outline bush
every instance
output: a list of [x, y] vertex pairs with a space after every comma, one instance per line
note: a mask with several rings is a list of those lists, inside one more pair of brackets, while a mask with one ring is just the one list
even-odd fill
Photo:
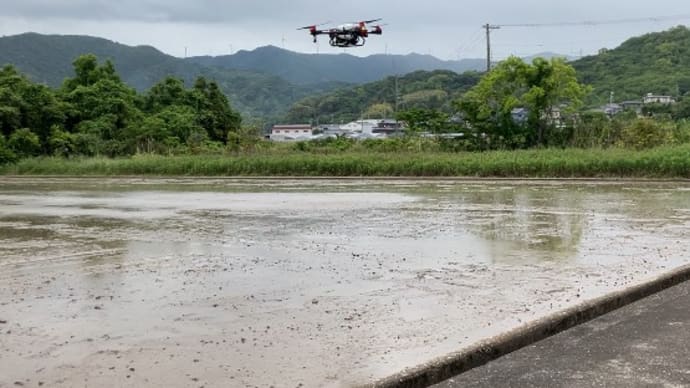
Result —
[[7, 143], [3, 135], [0, 133], [0, 165], [15, 162], [17, 159], [16, 154], [12, 150], [8, 148]]
[[625, 147], [639, 150], [652, 148], [673, 142], [673, 128], [667, 124], [658, 122], [652, 119], [646, 118], [635, 120], [632, 124], [623, 128], [621, 135], [620, 144]]
[[19, 157], [30, 157], [39, 155], [41, 151], [41, 146], [39, 137], [28, 128], [22, 128], [11, 134], [8, 143], [9, 148]]
[[50, 136], [48, 139], [48, 145], [51, 155], [66, 157], [74, 153], [74, 142], [73, 138], [71, 134], [67, 132], [62, 130], [59, 126], [52, 126], [51, 129]]
[[681, 120], [676, 124], [673, 134], [673, 139], [675, 144], [681, 144], [690, 143], [690, 121], [686, 120]]

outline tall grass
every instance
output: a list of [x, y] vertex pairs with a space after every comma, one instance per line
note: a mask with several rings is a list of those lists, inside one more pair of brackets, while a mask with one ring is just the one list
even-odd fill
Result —
[[339, 153], [281, 152], [266, 151], [262, 153], [233, 156], [212, 155], [178, 156], [139, 155], [128, 158], [111, 159], [107, 158], [36, 158], [22, 160], [16, 164], [0, 167], [0, 174], [33, 175], [106, 175], [195, 176], [378, 176], [441, 177], [465, 176], [470, 177], [660, 177], [690, 178], [690, 145], [664, 147], [641, 151], [622, 149], [555, 149], [466, 153], [418, 152], [369, 152], [345, 150]]

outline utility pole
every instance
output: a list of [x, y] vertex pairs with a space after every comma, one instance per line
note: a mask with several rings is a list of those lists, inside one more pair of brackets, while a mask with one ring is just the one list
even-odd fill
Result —
[[395, 79], [395, 112], [396, 114], [399, 110], [399, 92], [398, 79], [398, 75], [396, 72]]
[[491, 31], [500, 29], [500, 26], [487, 23], [483, 27], [486, 31], [487, 54], [487, 73], [491, 71]]

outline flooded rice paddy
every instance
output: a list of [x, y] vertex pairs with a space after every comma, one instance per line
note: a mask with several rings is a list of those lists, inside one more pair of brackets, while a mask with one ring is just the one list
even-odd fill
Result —
[[349, 386], [370, 383], [575, 304], [645, 280], [689, 262], [690, 184], [654, 182], [516, 181], [220, 180], [206, 179], [50, 179], [2, 177], [0, 183], [0, 386], [124, 386], [197, 387], [262, 386]]

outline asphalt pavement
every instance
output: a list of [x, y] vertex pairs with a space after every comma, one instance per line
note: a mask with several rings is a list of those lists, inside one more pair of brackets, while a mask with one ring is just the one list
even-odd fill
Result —
[[514, 352], [434, 386], [434, 388], [479, 387], [619, 387], [623, 388], [640, 387], [690, 387], [690, 282], [686, 282], [641, 300], [593, 320]]

